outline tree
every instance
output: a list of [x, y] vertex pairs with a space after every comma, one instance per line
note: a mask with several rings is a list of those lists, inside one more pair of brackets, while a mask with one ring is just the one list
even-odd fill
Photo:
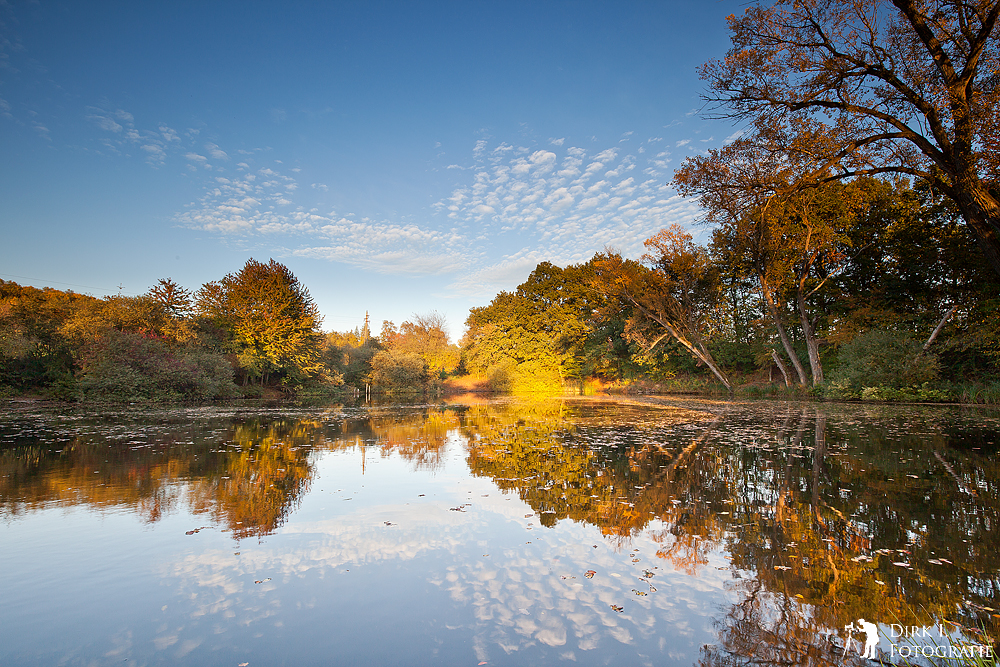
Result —
[[230, 349], [235, 355], [245, 378], [258, 378], [263, 384], [273, 376], [279, 376], [283, 382], [299, 383], [309, 377], [318, 375], [324, 370], [319, 358], [321, 334], [319, 330], [320, 318], [318, 310], [308, 291], [286, 266], [272, 260], [267, 265], [250, 258], [241, 271], [226, 275], [221, 281], [205, 284], [197, 295], [196, 305], [200, 314], [211, 319], [228, 332]]
[[795, 122], [811, 136], [802, 148], [816, 163], [815, 169], [798, 181], [799, 185], [892, 172], [922, 178], [956, 203], [992, 269], [1000, 275], [1000, 203], [993, 188], [1000, 162], [1000, 76], [1000, 44], [996, 35], [1000, 3], [996, 0], [781, 0], [770, 6], [751, 5], [741, 17], [729, 16], [733, 45], [724, 59], [706, 63], [699, 73], [710, 83], [706, 98], [720, 117], [752, 119], [765, 124]]
[[447, 325], [443, 316], [436, 312], [424, 315], [415, 315], [414, 322], [404, 321], [398, 331], [389, 336], [391, 340], [390, 349], [402, 353], [419, 355], [426, 363], [431, 374], [440, 375], [452, 372], [459, 364], [461, 352], [457, 345], [450, 344], [446, 329]]
[[705, 249], [693, 243], [692, 236], [675, 224], [643, 242], [650, 251], [643, 258], [653, 269], [609, 251], [594, 257], [596, 270], [593, 282], [596, 289], [608, 298], [631, 305], [634, 310], [626, 325], [625, 336], [641, 344], [648, 352], [667, 337], [676, 340], [695, 358], [706, 365], [727, 389], [732, 389], [731, 381], [715, 360], [707, 346], [708, 320], [718, 301], [719, 293], [718, 271], [712, 266]]
[[[701, 156], [688, 157], [673, 179], [682, 195], [698, 195], [710, 221], [716, 223], [713, 248], [725, 264], [743, 263], [747, 273], [754, 277], [783, 347], [797, 373], [799, 384], [806, 385], [806, 374], [793, 345], [783, 318], [785, 294], [790, 294], [806, 346], [814, 386], [824, 382], [817, 330], [818, 314], [811, 300], [847, 264], [850, 239], [847, 233], [868, 198], [872, 179], [868, 177], [847, 183], [823, 182], [811, 188], [795, 187], [818, 168], [815, 159], [799, 147], [810, 142], [810, 132], [794, 123], [787, 125], [759, 122], [755, 133]], [[776, 351], [772, 355], [783, 366]]]

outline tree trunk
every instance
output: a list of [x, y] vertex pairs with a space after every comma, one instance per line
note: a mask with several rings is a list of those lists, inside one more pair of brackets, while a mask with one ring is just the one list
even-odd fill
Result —
[[957, 178], [953, 189], [960, 212], [973, 233], [986, 259], [996, 274], [1000, 276], [1000, 224], [1000, 206], [975, 175]]
[[806, 343], [812, 378], [812, 383], [814, 387], [824, 382], [823, 370], [819, 354], [819, 343], [816, 337], [814, 328], [808, 317], [808, 313], [806, 308], [804, 278], [800, 277], [796, 292], [796, 299], [803, 333]]
[[768, 310], [775, 325], [780, 339], [785, 350], [799, 377], [799, 384], [803, 386], [807, 385], [807, 380], [804, 368], [797, 356], [786, 331], [781, 321], [778, 310], [765, 279], [759, 275], [761, 290], [768, 308]]
[[631, 296], [627, 296], [630, 302], [646, 316], [659, 324], [676, 340], [692, 353], [691, 354], [704, 363], [727, 389], [731, 393], [733, 390], [730, 382], [723, 372], [718, 368], [710, 354], [706, 351], [702, 351], [677, 330], [670, 322], [658, 316], [643, 306]]
[[791, 384], [787, 369], [780, 356], [776, 350], [772, 349], [771, 352], [772, 357], [775, 363], [778, 367], [783, 377], [786, 388], [790, 388]]

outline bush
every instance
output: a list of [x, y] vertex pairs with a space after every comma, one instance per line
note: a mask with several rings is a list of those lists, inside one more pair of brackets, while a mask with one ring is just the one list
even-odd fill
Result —
[[881, 387], [897, 389], [907, 387], [921, 386], [938, 378], [940, 366], [937, 356], [931, 353], [921, 353], [921, 343], [906, 333], [881, 330], [865, 332], [840, 348], [837, 367], [829, 374], [829, 388], [826, 395], [836, 398], [856, 398], [864, 387]]
[[927, 382], [922, 385], [899, 389], [884, 386], [866, 387], [862, 389], [860, 396], [863, 400], [882, 401], [928, 402], [946, 402], [952, 400], [952, 396], [946, 391], [931, 388]]
[[428, 377], [425, 363], [421, 355], [410, 353], [401, 353], [389, 351], [380, 351], [372, 357], [370, 378], [371, 384], [389, 393], [404, 391], [421, 390]]
[[174, 352], [160, 339], [133, 333], [126, 333], [110, 330], [86, 347], [81, 365], [82, 371], [78, 385], [82, 397], [117, 400], [198, 400], [229, 397], [236, 394], [231, 365], [223, 356], [204, 350], [189, 350]]
[[499, 393], [506, 393], [510, 391], [513, 386], [516, 363], [509, 358], [505, 358], [498, 363], [490, 366], [486, 372], [487, 383], [491, 391]]

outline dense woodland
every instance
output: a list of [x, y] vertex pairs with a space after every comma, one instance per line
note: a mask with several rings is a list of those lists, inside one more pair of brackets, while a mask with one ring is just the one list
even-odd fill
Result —
[[702, 66], [707, 113], [742, 123], [742, 131], [721, 148], [687, 158], [673, 176], [681, 195], [697, 198], [704, 212], [704, 244], [675, 224], [646, 240], [645, 255], [632, 259], [609, 247], [584, 264], [562, 267], [543, 261], [518, 288], [471, 312], [459, 347], [449, 343], [441, 317], [431, 314], [371, 334], [368, 323], [354, 332], [322, 334], [319, 314], [305, 287], [281, 264], [249, 261], [243, 269], [190, 293], [167, 278], [139, 297], [118, 296], [101, 299], [0, 281], [0, 393], [41, 391], [57, 397], [180, 398], [200, 399], [259, 394], [267, 390], [332, 391], [341, 386], [391, 392], [426, 390], [459, 375], [477, 379], [462, 386], [514, 392], [559, 391], [592, 383], [642, 388], [788, 392], [847, 399], [1000, 401], [1000, 141], [1000, 46], [996, 34], [1000, 3], [975, 0], [925, 2], [818, 0], [752, 5], [729, 19], [733, 45], [724, 57]]

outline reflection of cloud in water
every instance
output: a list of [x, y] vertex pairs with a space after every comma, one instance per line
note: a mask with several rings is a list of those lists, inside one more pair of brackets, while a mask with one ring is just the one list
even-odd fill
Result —
[[[699, 578], [666, 569], [668, 563], [655, 557], [657, 545], [644, 534], [630, 544], [642, 561], [635, 564], [612, 550], [593, 527], [565, 521], [551, 529], [538, 526], [538, 517], [524, 518], [531, 509], [479, 481], [471, 505], [463, 512], [449, 511], [447, 499], [416, 505], [382, 505], [364, 508], [334, 520], [294, 523], [279, 531], [280, 545], [257, 544], [235, 559], [231, 552], [213, 551], [190, 556], [162, 573], [180, 580], [181, 595], [191, 600], [193, 617], [219, 614], [249, 625], [274, 615], [283, 606], [302, 604], [287, 591], [303, 589], [287, 585], [298, 580], [308, 585], [312, 594], [343, 584], [345, 569], [376, 564], [384, 571], [413, 561], [412, 576], [430, 582], [459, 607], [470, 607], [464, 620], [446, 627], [470, 633], [479, 660], [486, 660], [498, 647], [508, 654], [536, 647], [557, 647], [575, 655], [596, 649], [613, 652], [615, 644], [626, 644], [693, 662], [701, 645], [714, 639], [710, 624], [712, 613], [727, 597], [724, 587], [725, 574], [712, 568]], [[378, 613], [405, 619], [428, 611], [401, 605]], [[656, 568], [652, 582], [658, 590], [641, 598], [632, 589], [649, 591], [648, 583], [641, 580], [643, 570]], [[468, 482], [455, 489], [453, 499], [468, 492]], [[583, 576], [590, 568], [599, 573], [589, 580]], [[264, 577], [273, 577], [269, 583], [250, 584]], [[622, 614], [612, 610], [611, 604], [624, 606]], [[260, 594], [273, 591], [266, 605]], [[725, 564], [716, 553], [712, 564]], [[376, 600], [382, 591], [373, 590], [368, 592]]]

